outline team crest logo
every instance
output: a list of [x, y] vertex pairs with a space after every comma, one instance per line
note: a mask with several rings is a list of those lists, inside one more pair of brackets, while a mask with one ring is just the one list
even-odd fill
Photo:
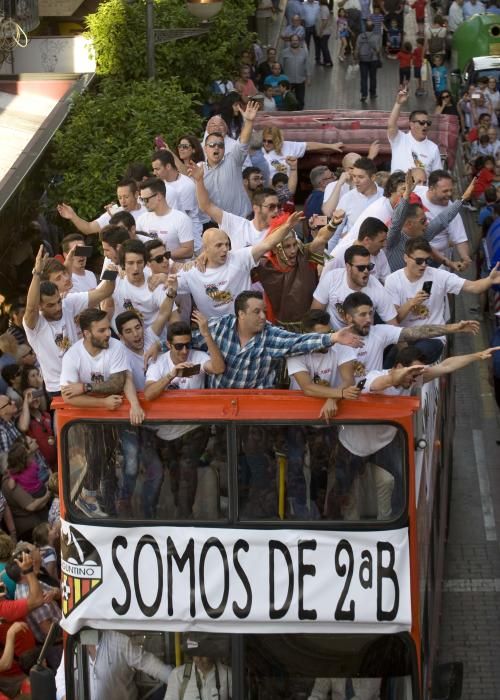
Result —
[[353, 364], [354, 364], [354, 376], [357, 377], [365, 377], [366, 375], [366, 369], [363, 363], [357, 360], [355, 360]]
[[104, 376], [100, 373], [96, 372], [92, 372], [91, 375], [91, 382], [102, 383], [104, 382]]
[[231, 292], [227, 290], [220, 290], [215, 286], [207, 286], [206, 290], [206, 294], [215, 302], [219, 304], [225, 304], [231, 302], [233, 298]]
[[339, 317], [342, 321], [345, 321], [345, 313], [343, 308], [343, 304], [341, 302], [337, 302], [336, 304], [335, 302], [335, 308]]
[[54, 337], [54, 341], [57, 347], [64, 353], [68, 350], [71, 345], [71, 342], [67, 336], [66, 337], [63, 333], [59, 333]]
[[123, 308], [127, 311], [132, 311], [138, 315], [141, 320], [143, 320], [143, 315], [139, 310], [134, 307], [132, 301], [129, 299], [124, 299], [123, 304]]
[[412, 308], [412, 315], [419, 319], [425, 319], [429, 317], [429, 310], [427, 306], [423, 303], [418, 303], [420, 304], [415, 304]]
[[94, 545], [85, 538], [75, 527], [63, 523], [61, 542], [62, 599], [62, 611], [66, 617], [102, 583], [102, 564], [101, 559]]

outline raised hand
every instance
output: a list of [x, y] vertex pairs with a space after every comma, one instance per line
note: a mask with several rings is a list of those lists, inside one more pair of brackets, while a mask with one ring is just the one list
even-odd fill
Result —
[[477, 177], [474, 177], [467, 187], [462, 195], [462, 200], [465, 201], [469, 200], [472, 197], [475, 186], [477, 182]]
[[495, 267], [492, 269], [489, 275], [489, 278], [493, 284], [500, 284], [500, 263], [496, 263]]
[[249, 100], [244, 111], [239, 104], [238, 109], [245, 120], [250, 121], [254, 120], [260, 108], [260, 106], [258, 102], [251, 100]]
[[57, 210], [60, 216], [65, 219], [70, 220], [74, 217], [75, 217], [75, 212], [71, 206], [64, 203], [62, 203], [57, 205]]
[[407, 90], [402, 90], [397, 93], [396, 99], [396, 103], [400, 105], [402, 105], [408, 101], [409, 95]]
[[192, 319], [198, 326], [200, 332], [203, 337], [209, 334], [209, 329], [208, 320], [199, 310], [195, 309], [192, 313]]
[[33, 272], [37, 274], [41, 274], [44, 266], [45, 262], [49, 256], [48, 253], [45, 253], [43, 243], [39, 248], [35, 261]]
[[202, 167], [198, 166], [195, 162], [191, 160], [188, 165], [187, 172], [188, 176], [192, 178], [196, 182], [202, 180], [204, 176], [204, 172]]

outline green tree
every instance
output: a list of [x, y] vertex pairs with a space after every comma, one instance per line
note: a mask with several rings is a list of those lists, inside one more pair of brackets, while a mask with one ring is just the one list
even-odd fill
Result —
[[[248, 48], [253, 38], [248, 32], [248, 18], [255, 13], [255, 0], [224, 0], [223, 8], [211, 24], [210, 33], [198, 38], [184, 39], [156, 46], [156, 76], [161, 79], [178, 76], [181, 86], [186, 90], [205, 96], [209, 85], [214, 79], [231, 77], [237, 69], [237, 57], [243, 48]], [[146, 78], [146, 9], [144, 0], [131, 3], [120, 0], [106, 0], [99, 4], [98, 11], [87, 18], [88, 36], [92, 39], [97, 61], [99, 74], [116, 76], [124, 80]], [[155, 24], [156, 28], [187, 27], [193, 26], [196, 21], [185, 8], [185, 0], [155, 0]]]
[[93, 218], [98, 213], [97, 208], [116, 198], [116, 182], [120, 179], [131, 162], [149, 162], [155, 135], [163, 134], [168, 143], [174, 143], [182, 133], [200, 133], [201, 121], [195, 110], [197, 103], [192, 95], [182, 90], [176, 78], [166, 81], [131, 81], [123, 83], [111, 78], [100, 80], [96, 91], [91, 91], [77, 98], [69, 118], [63, 128], [56, 133], [52, 143], [48, 176], [63, 175], [62, 181], [53, 191], [53, 197], [58, 201], [68, 201], [83, 218]]

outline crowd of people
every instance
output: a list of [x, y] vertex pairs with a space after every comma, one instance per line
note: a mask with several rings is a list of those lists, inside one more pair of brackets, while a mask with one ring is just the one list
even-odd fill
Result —
[[[185, 389], [269, 389], [278, 386], [318, 399], [318, 426], [249, 426], [238, 432], [239, 510], [241, 520], [277, 519], [277, 455], [288, 456], [286, 518], [304, 520], [397, 519], [405, 498], [401, 434], [388, 426], [319, 425], [334, 418], [343, 400], [355, 401], [363, 394], [408, 395], [421, 384], [493, 356], [496, 348], [445, 358], [447, 335], [479, 332], [478, 321], [450, 321], [449, 296], [467, 293], [481, 295], [500, 282], [499, 265], [474, 281], [461, 276], [473, 261], [461, 210], [480, 206], [479, 219], [486, 231], [500, 212], [497, 202], [497, 113], [500, 97], [494, 77], [466, 92], [455, 110], [447, 87], [437, 90], [437, 113], [459, 115], [473, 163], [470, 185], [456, 198], [454, 176], [442, 167], [438, 146], [427, 137], [432, 118], [423, 108], [410, 112], [407, 131], [397, 127], [409, 96], [410, 66], [418, 82], [423, 58], [430, 49], [438, 68], [463, 3], [453, 0], [444, 34], [439, 16], [425, 32], [426, 3], [414, 2], [420, 54], [404, 41], [404, 14], [402, 1], [341, 0], [335, 22], [327, 0], [289, 0], [280, 63], [274, 47], [257, 63], [250, 50], [242, 53], [239, 79], [215, 84], [217, 112], [207, 121], [204, 135], [183, 134], [171, 147], [158, 137], [142, 163], [132, 163], [117, 183], [116, 198], [94, 221], [83, 220], [69, 202], [58, 205], [59, 216], [72, 227], [56, 251], [44, 242], [36, 252], [26, 294], [10, 301], [6, 331], [0, 337], [0, 451], [2, 462], [0, 501], [0, 700], [29, 692], [28, 672], [51, 625], [61, 619], [60, 534], [56, 433], [51, 405], [56, 396], [73, 407], [108, 410], [110, 416], [127, 401], [130, 423], [75, 425], [67, 434], [73, 508], [90, 518], [215, 520], [227, 517], [228, 459], [224, 427], [189, 424], [148, 425], [143, 404]], [[401, 83], [386, 129], [392, 157], [386, 171], [377, 166], [377, 143], [365, 155], [343, 152], [343, 145], [286, 140], [277, 125], [254, 129], [257, 112], [303, 108], [310, 67], [308, 51], [314, 48], [316, 63], [332, 67], [329, 43], [336, 21], [339, 60], [351, 54], [360, 62], [362, 99], [376, 95], [376, 76], [362, 47], [366, 38], [378, 62], [384, 49], [401, 62]], [[168, 685], [166, 699], [204, 697], [216, 687], [218, 698], [230, 697], [231, 674], [200, 655], [186, 673], [137, 652], [125, 636], [105, 631], [94, 651], [95, 697], [130, 697], [131, 669], [143, 670]], [[302, 210], [295, 203], [301, 157], [318, 152], [343, 153], [338, 173], [321, 163], [310, 170], [311, 191]], [[61, 636], [51, 646], [46, 662], [58, 675], [58, 698], [65, 697]], [[124, 673], [97, 672], [99, 653]], [[321, 697], [322, 682], [319, 678], [310, 697]], [[443, 51], [435, 51], [434, 36], [442, 40]], [[378, 698], [379, 681], [368, 691]]]

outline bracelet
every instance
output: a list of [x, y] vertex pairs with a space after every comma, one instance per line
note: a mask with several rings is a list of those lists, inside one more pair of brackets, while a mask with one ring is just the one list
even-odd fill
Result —
[[35, 276], [41, 277], [39, 276], [41, 276], [41, 272], [36, 270], [37, 269], [33, 269], [32, 271], [32, 275]]
[[24, 575], [35, 572], [34, 571], [34, 569], [32, 565], [30, 568], [25, 570], [21, 570], [23, 574]]
[[326, 224], [326, 225], [329, 230], [334, 231], [338, 226], [338, 224], [333, 224], [331, 220]]
[[174, 292], [172, 295], [171, 293], [169, 292], [174, 290], [168, 290], [166, 294], [167, 297], [171, 299], [175, 299], [177, 295], [175, 291]]

